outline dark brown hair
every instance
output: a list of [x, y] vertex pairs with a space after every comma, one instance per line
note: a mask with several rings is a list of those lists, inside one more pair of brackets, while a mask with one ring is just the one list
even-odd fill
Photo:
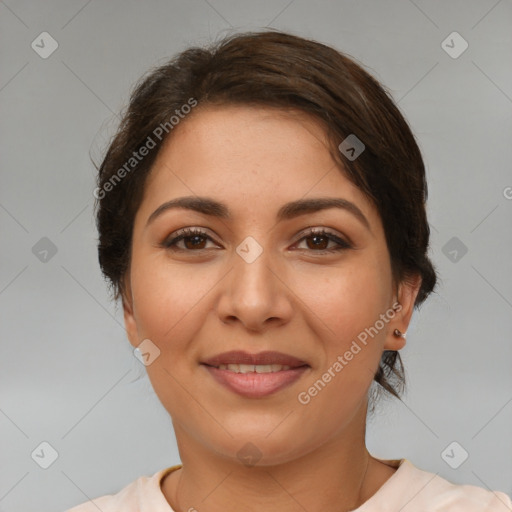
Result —
[[[242, 104], [298, 110], [310, 114], [322, 122], [331, 143], [331, 154], [345, 174], [376, 206], [384, 227], [395, 284], [420, 274], [422, 281], [415, 305], [419, 307], [436, 285], [436, 272], [427, 254], [430, 234], [425, 207], [427, 192], [424, 163], [412, 132], [387, 91], [353, 59], [324, 44], [273, 30], [231, 35], [208, 48], [190, 47], [167, 63], [149, 72], [135, 87], [117, 133], [113, 139], [99, 168], [96, 195], [99, 261], [102, 271], [110, 283], [115, 299], [124, 298], [124, 279], [130, 264], [132, 232], [135, 215], [142, 200], [145, 183], [160, 148], [175, 126], [196, 101], [198, 106]], [[384, 389], [398, 398], [405, 385], [405, 375], [398, 351], [384, 351], [374, 379]], [[364, 143], [364, 151], [353, 161], [337, 147], [351, 134]]]

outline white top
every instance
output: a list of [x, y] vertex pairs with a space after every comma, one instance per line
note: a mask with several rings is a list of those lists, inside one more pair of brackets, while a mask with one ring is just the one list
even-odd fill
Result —
[[[377, 492], [353, 512], [512, 512], [512, 501], [508, 495], [502, 492], [487, 490], [478, 486], [454, 484], [435, 474], [418, 469], [408, 459], [390, 460], [380, 460], [388, 465], [398, 468], [392, 476], [381, 486]], [[182, 467], [181, 464], [161, 470], [150, 477], [142, 476], [125, 487], [117, 494], [100, 497], [77, 506], [65, 512], [139, 512], [175, 512], [170, 506], [161, 490], [160, 483], [167, 474]]]

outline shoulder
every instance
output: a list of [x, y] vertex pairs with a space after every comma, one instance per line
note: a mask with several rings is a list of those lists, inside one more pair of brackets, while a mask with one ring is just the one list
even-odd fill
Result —
[[181, 467], [181, 465], [177, 465], [159, 471], [151, 476], [142, 476], [129, 484], [117, 493], [103, 496], [93, 499], [67, 510], [66, 512], [98, 512], [99, 509], [103, 512], [172, 512], [171, 508], [167, 502], [161, 490], [160, 485], [161, 480], [170, 472]]
[[388, 482], [389, 486], [388, 491], [400, 499], [401, 512], [512, 512], [512, 501], [508, 495], [503, 492], [489, 490], [473, 485], [463, 485], [455, 484], [437, 474], [422, 470], [416, 467], [407, 459], [403, 459], [398, 470]]

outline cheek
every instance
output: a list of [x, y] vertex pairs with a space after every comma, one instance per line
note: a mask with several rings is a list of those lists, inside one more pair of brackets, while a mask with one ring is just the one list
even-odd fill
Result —
[[385, 312], [388, 307], [390, 288], [387, 270], [378, 262], [372, 261], [366, 262], [354, 259], [354, 264], [322, 271], [322, 276], [315, 274], [301, 273], [300, 279], [296, 280], [294, 290], [307, 307], [305, 311], [311, 311], [318, 324], [323, 326], [323, 330], [327, 336], [333, 337], [336, 343], [342, 346], [358, 335], [362, 331], [375, 323], [381, 313]]
[[162, 253], [155, 255], [134, 255], [132, 266], [131, 284], [134, 301], [135, 318], [138, 326], [139, 335], [152, 339], [164, 349], [168, 348], [169, 341], [182, 339], [180, 334], [198, 323], [193, 323], [193, 318], [199, 314], [202, 305], [207, 300], [208, 294], [214, 292], [214, 288], [220, 277], [212, 268], [208, 270], [207, 265], [202, 268], [195, 265], [181, 265], [170, 262]]
[[[297, 397], [298, 411], [302, 413], [303, 429], [313, 431], [319, 418], [325, 418], [325, 428], [335, 430], [344, 426], [359, 409], [368, 391], [381, 357], [386, 329], [382, 329], [375, 333], [372, 328], [387, 309], [387, 280], [381, 278], [382, 270], [379, 266], [364, 266], [345, 271], [333, 272], [323, 279], [301, 279], [300, 296], [307, 306], [309, 327], [316, 332], [318, 340], [318, 364], [311, 379], [307, 381]], [[326, 435], [325, 429], [318, 432], [319, 437]]]
[[[155, 391], [161, 402], [174, 419], [186, 418], [195, 403], [190, 397], [201, 396], [201, 390], [194, 387], [193, 373], [196, 369], [191, 352], [194, 340], [203, 323], [201, 319], [207, 314], [208, 293], [214, 293], [214, 285], [220, 280], [210, 271], [201, 272], [197, 269], [187, 269], [185, 265], [178, 267], [161, 258], [147, 257], [143, 262], [140, 256], [134, 255], [132, 267], [131, 283], [134, 302], [134, 313], [140, 340], [149, 339], [159, 347], [160, 355], [145, 369]], [[186, 391], [182, 388], [186, 382]]]

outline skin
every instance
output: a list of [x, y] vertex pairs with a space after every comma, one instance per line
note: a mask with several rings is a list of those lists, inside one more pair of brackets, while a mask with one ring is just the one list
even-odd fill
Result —
[[[370, 456], [365, 444], [367, 394], [383, 350], [400, 350], [406, 339], [392, 335], [395, 328], [406, 332], [421, 278], [393, 284], [388, 248], [378, 212], [358, 188], [345, 177], [328, 152], [326, 135], [320, 123], [303, 113], [248, 106], [198, 108], [175, 128], [160, 152], [146, 184], [144, 196], [134, 222], [131, 263], [126, 278], [124, 312], [128, 338], [134, 347], [149, 338], [162, 352], [146, 369], [157, 395], [171, 416], [183, 467], [166, 477], [161, 485], [163, 494], [175, 511], [199, 510], [218, 512], [229, 509], [322, 512], [350, 510], [366, 502], [396, 470]], [[269, 396], [257, 399], [242, 397], [219, 385], [199, 362], [221, 352], [238, 349], [253, 352], [276, 350], [305, 360], [311, 367], [296, 383]], [[379, 332], [306, 406], [298, 403], [297, 394], [308, 389], [346, 351], [360, 332], [374, 324], [398, 300], [403, 307]], [[349, 211], [332, 208], [276, 223], [276, 212], [285, 202], [303, 198], [332, 197], [347, 199], [356, 205], [368, 220], [369, 229]], [[147, 225], [148, 218], [163, 203], [180, 196], [206, 196], [226, 204], [233, 215], [230, 221], [183, 209], [168, 210]], [[352, 248], [321, 254], [320, 250], [338, 246], [322, 237], [320, 249], [303, 234], [307, 227], [323, 228], [354, 244]], [[200, 227], [211, 239], [199, 237], [199, 250], [191, 239], [178, 242], [181, 251], [163, 247], [159, 244], [184, 227]], [[264, 251], [253, 263], [247, 263], [235, 250], [248, 235], [254, 238]], [[254, 443], [262, 457], [253, 467], [245, 466], [236, 454], [248, 442]]]

